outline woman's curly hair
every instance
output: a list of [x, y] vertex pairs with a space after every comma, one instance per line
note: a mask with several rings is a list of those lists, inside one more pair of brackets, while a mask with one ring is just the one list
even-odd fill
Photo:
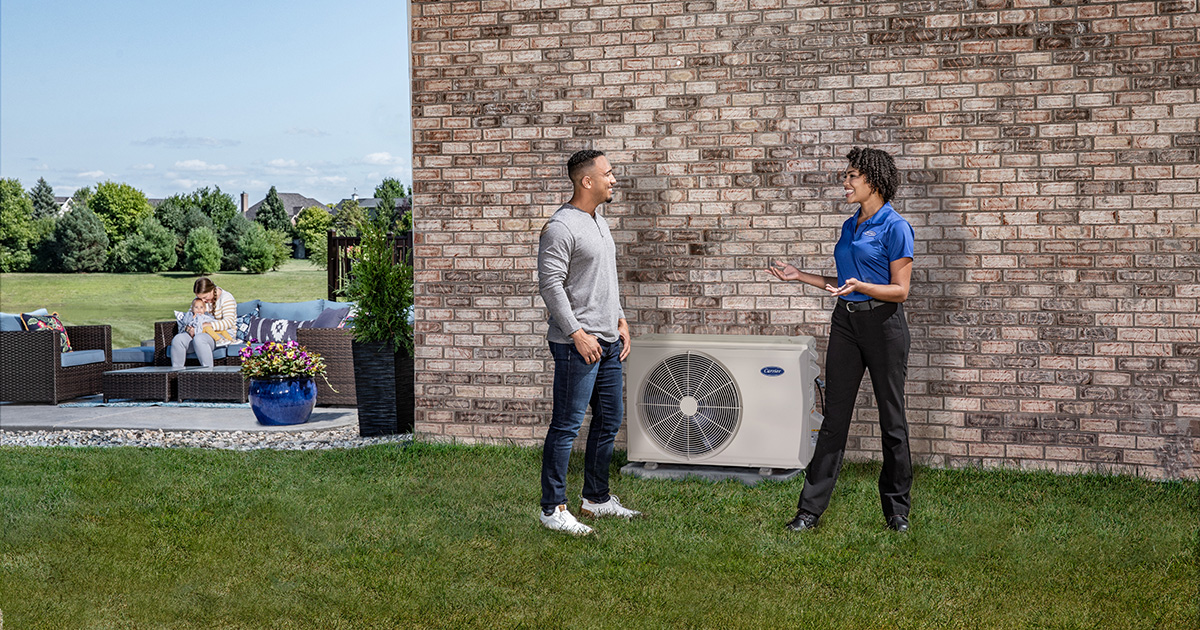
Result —
[[883, 150], [867, 148], [854, 148], [846, 156], [851, 166], [859, 171], [873, 189], [880, 194], [885, 203], [889, 202], [895, 194], [899, 185], [899, 174], [892, 157]]

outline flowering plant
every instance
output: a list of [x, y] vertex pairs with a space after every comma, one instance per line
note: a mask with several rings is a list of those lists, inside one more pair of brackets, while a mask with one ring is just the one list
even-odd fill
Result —
[[327, 379], [325, 359], [318, 353], [308, 351], [293, 340], [285, 343], [269, 342], [259, 345], [253, 345], [253, 338], [250, 343], [239, 352], [242, 361], [241, 372], [246, 378], [292, 377], [311, 377], [320, 376]]

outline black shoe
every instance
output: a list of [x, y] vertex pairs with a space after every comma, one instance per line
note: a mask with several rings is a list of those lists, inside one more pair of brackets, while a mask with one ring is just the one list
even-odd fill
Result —
[[887, 528], [902, 533], [907, 532], [909, 528], [909, 524], [907, 516], [903, 515], [894, 515], [887, 518]]
[[815, 515], [802, 511], [798, 511], [795, 517], [785, 526], [792, 531], [800, 531], [817, 529], [819, 517]]

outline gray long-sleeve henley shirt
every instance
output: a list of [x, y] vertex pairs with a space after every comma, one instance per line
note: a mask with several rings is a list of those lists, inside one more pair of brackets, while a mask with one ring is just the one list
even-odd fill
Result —
[[564, 204], [548, 221], [541, 234], [538, 257], [539, 291], [549, 311], [548, 341], [559, 343], [573, 343], [569, 335], [582, 327], [584, 331], [608, 342], [615, 342], [618, 338], [618, 321], [624, 318], [618, 288], [616, 264], [616, 249], [607, 222], [598, 212], [593, 216], [569, 204]]

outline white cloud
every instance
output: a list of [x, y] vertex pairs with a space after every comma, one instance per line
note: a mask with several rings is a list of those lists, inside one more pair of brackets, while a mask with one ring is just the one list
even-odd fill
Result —
[[224, 164], [209, 164], [202, 160], [193, 159], [189, 160], [179, 161], [175, 162], [174, 167], [181, 170], [190, 171], [195, 171], [212, 172], [217, 171], [221, 172], [229, 170]]
[[295, 168], [299, 166], [298, 162], [294, 160], [275, 159], [268, 162], [267, 164], [272, 167], [279, 168]]
[[368, 164], [383, 165], [395, 165], [402, 162], [403, 158], [393, 156], [387, 152], [377, 152], [366, 155], [363, 161]]
[[301, 135], [313, 137], [325, 137], [331, 134], [322, 130], [314, 128], [301, 128], [293, 127], [286, 130], [284, 134], [291, 135]]
[[311, 177], [305, 178], [304, 182], [311, 184], [322, 184], [341, 185], [345, 184], [348, 180], [346, 177], [340, 176], [323, 176], [321, 177]]
[[82, 172], [77, 175], [78, 177], [90, 179], [96, 179], [104, 177], [105, 173], [100, 170], [94, 170], [92, 171]]
[[229, 147], [241, 145], [240, 141], [228, 139], [220, 139], [208, 137], [195, 137], [179, 134], [167, 137], [154, 137], [143, 140], [135, 140], [131, 144], [143, 146], [162, 146], [177, 149], [204, 147]]
[[172, 183], [185, 190], [191, 190], [197, 187], [201, 184], [201, 180], [187, 179], [173, 179]]

